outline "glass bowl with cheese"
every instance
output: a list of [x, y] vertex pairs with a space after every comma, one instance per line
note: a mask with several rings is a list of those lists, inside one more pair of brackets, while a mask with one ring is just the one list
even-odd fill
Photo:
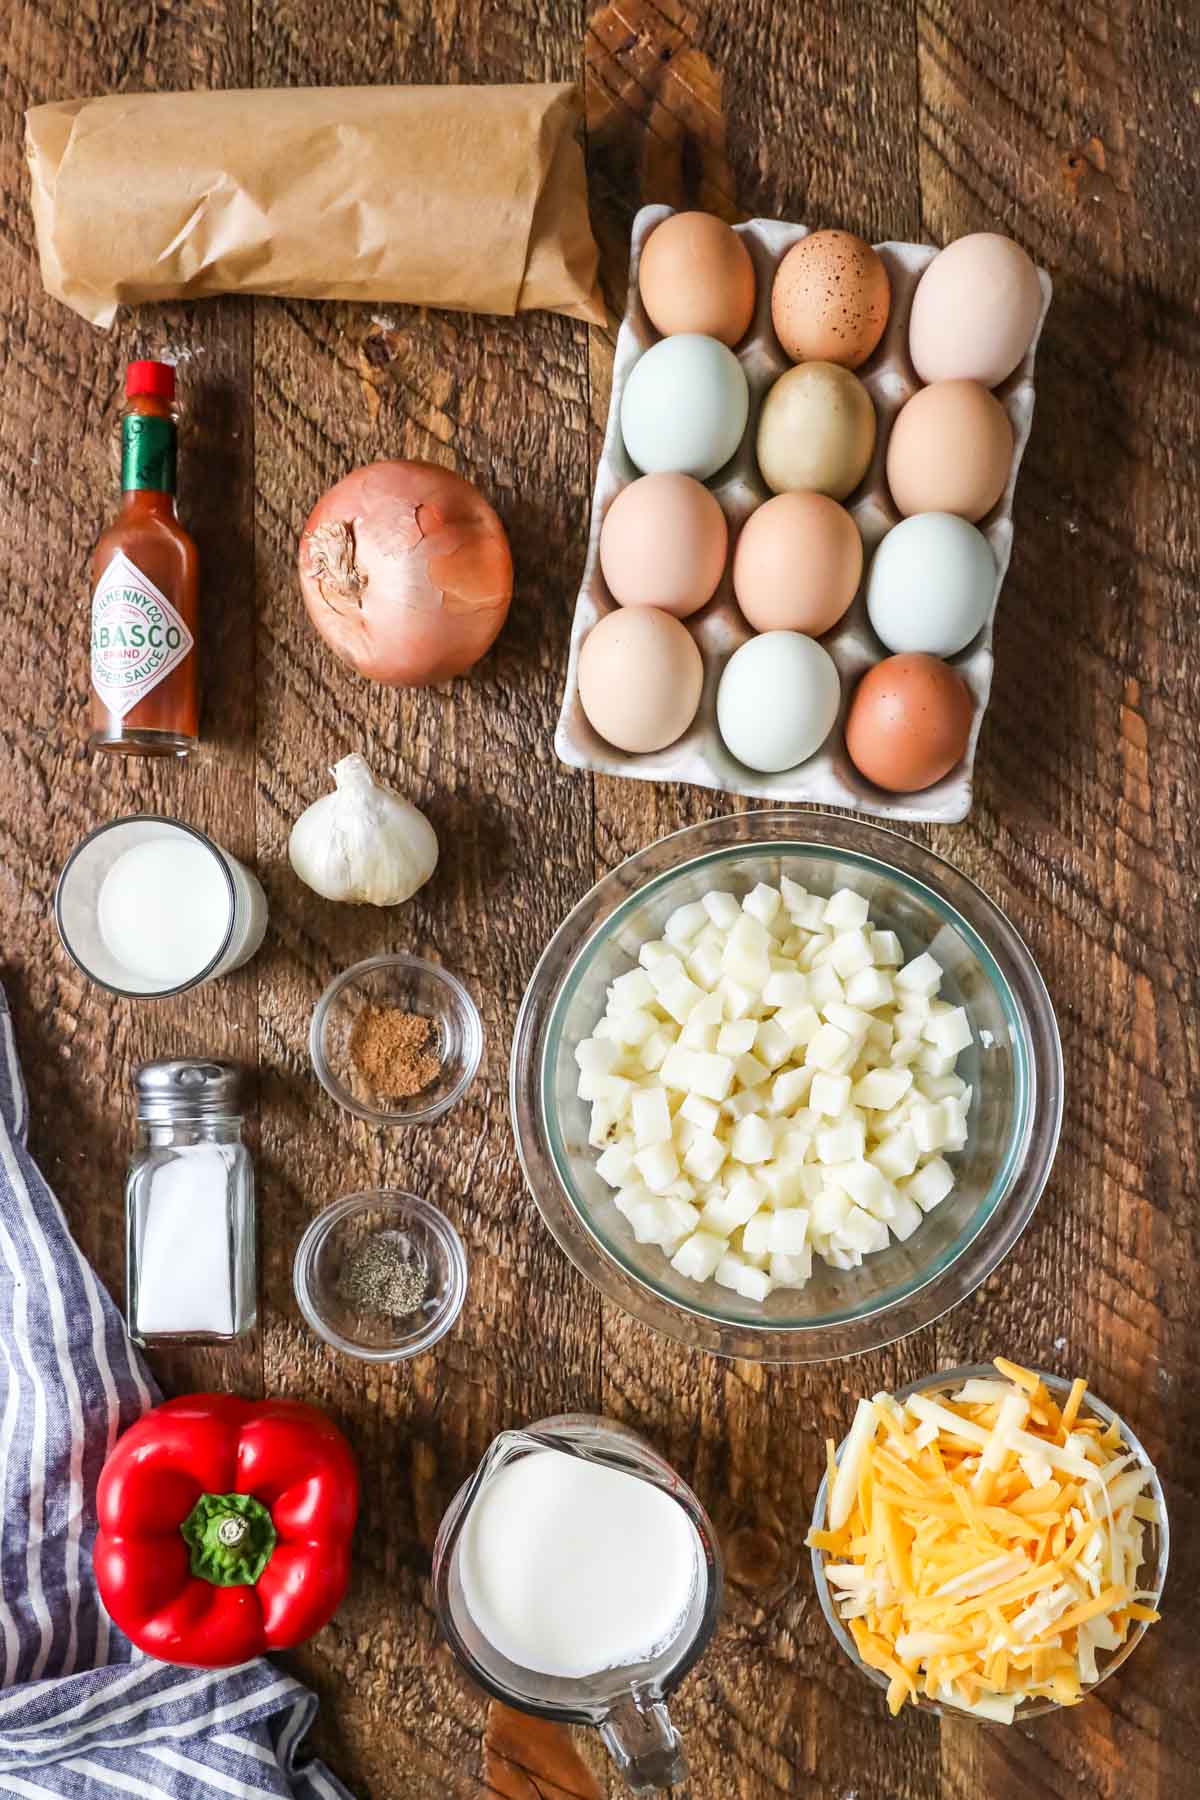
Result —
[[825, 1619], [843, 1651], [868, 1679], [885, 1690], [893, 1715], [908, 1704], [1008, 1725], [1082, 1700], [1125, 1661], [1158, 1616], [1169, 1556], [1169, 1527], [1162, 1487], [1148, 1455], [1129, 1427], [1084, 1384], [998, 1360], [940, 1372], [889, 1395], [860, 1400], [850, 1431], [838, 1450], [827, 1444], [829, 1467], [817, 1493], [809, 1538], [815, 1583]]
[[604, 877], [564, 921], [541, 956], [521, 1006], [511, 1055], [510, 1094], [515, 1136], [527, 1181], [545, 1221], [574, 1265], [629, 1314], [689, 1346], [754, 1361], [812, 1362], [871, 1350], [926, 1325], [970, 1294], [1018, 1240], [1045, 1186], [1057, 1145], [1062, 1113], [1062, 1054], [1053, 1008], [1031, 953], [1005, 914], [956, 868], [897, 833], [853, 818], [785, 808], [727, 816], [663, 838]]

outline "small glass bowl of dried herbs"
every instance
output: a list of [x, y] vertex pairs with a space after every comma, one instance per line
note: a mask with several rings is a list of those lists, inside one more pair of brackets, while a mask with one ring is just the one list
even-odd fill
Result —
[[479, 1011], [463, 984], [448, 969], [400, 952], [374, 956], [347, 969], [328, 986], [314, 1010], [310, 1030], [310, 1053], [319, 1082], [337, 1103], [357, 1117], [377, 1125], [404, 1126], [434, 1122], [459, 1100], [478, 1071], [483, 1051], [483, 1029]]
[[460, 1237], [443, 1213], [431, 1202], [397, 1189], [352, 1194], [329, 1205], [313, 1219], [299, 1243], [293, 1269], [293, 1283], [298, 1305], [309, 1326], [330, 1345], [352, 1356], [373, 1361], [401, 1360], [425, 1352], [451, 1328], [461, 1310], [467, 1287], [467, 1260]]

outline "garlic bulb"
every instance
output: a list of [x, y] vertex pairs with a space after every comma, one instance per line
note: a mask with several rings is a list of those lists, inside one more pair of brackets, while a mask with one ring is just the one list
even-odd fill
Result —
[[298, 818], [289, 837], [289, 859], [298, 879], [328, 900], [390, 907], [406, 901], [431, 877], [438, 859], [438, 843], [432, 826], [420, 811], [392, 789], [376, 781], [364, 757], [355, 753], [340, 760], [331, 771], [337, 790], [315, 801]]

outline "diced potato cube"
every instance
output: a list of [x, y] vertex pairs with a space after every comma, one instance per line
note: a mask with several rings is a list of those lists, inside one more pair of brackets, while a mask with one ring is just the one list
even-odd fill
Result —
[[942, 1148], [951, 1152], [957, 1152], [964, 1148], [967, 1141], [968, 1133], [965, 1107], [961, 1101], [953, 1098], [948, 1098], [938, 1103], [942, 1113], [944, 1136]]
[[735, 896], [727, 892], [715, 891], [706, 894], [700, 903], [711, 921], [720, 931], [728, 933], [737, 922], [741, 914], [741, 908]]
[[792, 1208], [781, 1211], [777, 1211], [771, 1216], [767, 1238], [768, 1251], [794, 1255], [801, 1255], [808, 1244], [809, 1215], [803, 1208]]
[[635, 1179], [622, 1186], [613, 1198], [615, 1206], [627, 1219], [631, 1218], [634, 1208], [655, 1198], [646, 1187]]
[[772, 972], [764, 986], [762, 998], [764, 1006], [785, 1009], [804, 1005], [808, 999], [808, 979], [802, 972], [794, 970]]
[[634, 1149], [627, 1141], [610, 1143], [596, 1161], [596, 1172], [607, 1185], [616, 1188], [624, 1187], [634, 1175]]
[[935, 1077], [948, 1075], [954, 1072], [958, 1054], [944, 1054], [928, 1044], [924, 1044], [917, 1056], [915, 1065], [921, 1072]]
[[906, 995], [922, 996], [927, 1000], [939, 993], [942, 977], [942, 971], [938, 963], [928, 952], [924, 952], [903, 966], [895, 979], [895, 986]]
[[[871, 1013], [894, 1003], [894, 984], [891, 976], [881, 969], [871, 966], [852, 974], [846, 984], [845, 997], [848, 1005]], [[892, 1030], [889, 1025], [889, 1041]]]
[[774, 1285], [768, 1272], [747, 1265], [737, 1276], [735, 1283], [736, 1290], [742, 1297], [757, 1302], [762, 1302], [768, 1297]]
[[627, 1012], [646, 1007], [653, 1001], [656, 991], [644, 968], [635, 968], [616, 978], [608, 989], [608, 1005], [611, 1013]]
[[687, 1119], [703, 1133], [714, 1134], [720, 1118], [720, 1111], [717, 1105], [697, 1094], [687, 1094], [679, 1108], [679, 1116]]
[[687, 1200], [674, 1195], [656, 1197], [652, 1202], [658, 1214], [660, 1235], [657, 1240], [668, 1253], [683, 1239], [697, 1228], [699, 1219], [699, 1210]]
[[698, 902], [681, 905], [669, 916], [663, 933], [664, 939], [676, 949], [684, 948], [698, 936], [708, 923], [708, 915], [702, 905]]
[[938, 1101], [948, 1098], [963, 1098], [968, 1092], [967, 1084], [956, 1074], [951, 1073], [943, 1076], [936, 1076], [920, 1073], [916, 1078], [916, 1087], [919, 1093], [931, 1101]]
[[813, 1233], [829, 1234], [837, 1231], [851, 1210], [852, 1202], [849, 1196], [839, 1189], [829, 1186], [823, 1186], [810, 1202], [810, 1228]]
[[638, 1008], [613, 1015], [611, 1022], [613, 1026], [613, 1039], [618, 1046], [625, 1048], [637, 1048], [657, 1030], [659, 1021], [649, 1009]]
[[891, 1233], [899, 1241], [906, 1241], [920, 1225], [923, 1215], [919, 1207], [906, 1194], [898, 1193], [894, 1212], [888, 1222]]
[[642, 1180], [652, 1192], [661, 1193], [668, 1189], [679, 1176], [679, 1162], [673, 1146], [670, 1142], [656, 1144], [635, 1154], [635, 1165]]
[[784, 905], [789, 911], [793, 911], [809, 899], [809, 892], [803, 885], [786, 875], [782, 875], [780, 883], [781, 897]]
[[591, 1106], [588, 1141], [591, 1148], [602, 1149], [617, 1135], [620, 1118], [615, 1108], [607, 1101], [598, 1099]]
[[772, 941], [765, 924], [744, 910], [729, 932], [726, 946], [727, 952], [739, 952], [755, 960], [765, 961], [770, 950]]
[[860, 1120], [845, 1120], [816, 1132], [814, 1139], [818, 1160], [826, 1166], [859, 1160], [865, 1156], [865, 1129]]
[[717, 945], [698, 943], [688, 955], [685, 966], [688, 976], [707, 992], [713, 992], [717, 987], [723, 974], [723, 951]]
[[605, 1039], [587, 1038], [578, 1043], [575, 1048], [575, 1060], [581, 1070], [596, 1074], [610, 1073], [619, 1057], [619, 1048], [615, 1042]]
[[637, 1149], [645, 1149], [656, 1145], [670, 1142], [672, 1135], [672, 1120], [666, 1093], [662, 1087], [656, 1086], [635, 1090], [631, 1101], [631, 1115]]
[[751, 892], [746, 895], [742, 903], [743, 910], [765, 927], [769, 927], [781, 908], [781, 896], [779, 890], [760, 882]]
[[685, 1023], [694, 1007], [705, 999], [704, 991], [681, 970], [680, 974], [659, 988], [657, 997], [659, 1005], [681, 1025]]
[[969, 1046], [974, 1039], [965, 1009], [960, 1006], [945, 1012], [934, 1013], [926, 1020], [922, 1034], [926, 1041], [944, 1055], [955, 1056]]
[[812, 1132], [808, 1129], [787, 1123], [785, 1118], [784, 1128], [778, 1131], [775, 1154], [776, 1164], [784, 1171], [802, 1168], [812, 1148]]
[[758, 1027], [756, 1021], [748, 1018], [724, 1023], [720, 1028], [717, 1039], [717, 1049], [719, 1053], [735, 1057], [743, 1056], [752, 1050]]
[[789, 1060], [794, 1047], [787, 1031], [773, 1018], [759, 1024], [755, 1040], [755, 1054], [769, 1069], [774, 1070]]
[[889, 1180], [895, 1182], [909, 1175], [916, 1168], [919, 1158], [919, 1151], [912, 1129], [902, 1128], [882, 1141], [868, 1156], [867, 1160], [872, 1164]]
[[773, 1214], [765, 1212], [758, 1212], [744, 1226], [742, 1232], [742, 1250], [745, 1257], [752, 1260], [769, 1256], [768, 1237]]
[[722, 1112], [727, 1119], [735, 1122], [745, 1117], [759, 1112], [763, 1103], [763, 1095], [761, 1089], [757, 1088], [743, 1088], [733, 1094], [723, 1103]]
[[859, 1208], [853, 1207], [839, 1228], [836, 1237], [837, 1244], [867, 1254], [888, 1248], [889, 1234], [887, 1225]]
[[940, 1102], [935, 1104], [919, 1100], [910, 1108], [909, 1123], [919, 1150], [924, 1156], [942, 1148], [946, 1141], [947, 1133], [947, 1121]]
[[800, 1174], [801, 1187], [804, 1199], [811, 1209], [820, 1195], [826, 1191], [825, 1168], [816, 1163], [809, 1163], [801, 1167]]
[[835, 1025], [846, 1033], [856, 1044], [864, 1041], [872, 1022], [869, 1014], [839, 1001], [829, 1001], [822, 1009], [822, 1015], [826, 1022]]
[[875, 1068], [864, 1076], [853, 1088], [852, 1097], [855, 1105], [878, 1111], [887, 1111], [896, 1106], [913, 1085], [913, 1076], [908, 1068]]
[[844, 986], [835, 970], [826, 963], [814, 966], [807, 979], [809, 1002], [822, 1012], [829, 1003], [844, 1001]]
[[716, 1049], [719, 1027], [708, 1022], [700, 1015], [701, 1009], [696, 1007], [689, 1016], [680, 1034], [679, 1042], [690, 1049], [713, 1053]]
[[675, 1199], [692, 1203], [696, 1201], [697, 1191], [693, 1183], [685, 1177], [681, 1176], [667, 1189], [662, 1197]]
[[847, 1271], [860, 1267], [862, 1262], [862, 1252], [857, 1250], [831, 1243], [824, 1253], [825, 1259], [830, 1266], [838, 1270]]
[[642, 968], [648, 972], [666, 958], [674, 957], [674, 951], [664, 940], [651, 940], [641, 946], [638, 953], [638, 961]]
[[869, 914], [869, 906], [867, 900], [850, 888], [840, 888], [830, 897], [823, 910], [823, 922], [836, 933], [854, 930], [866, 925]]
[[775, 1161], [761, 1171], [762, 1181], [773, 1209], [777, 1211], [800, 1206], [805, 1198], [801, 1178], [801, 1164], [781, 1168], [777, 1155]]
[[862, 1159], [855, 1159], [827, 1167], [827, 1178], [848, 1194], [859, 1205], [874, 1211], [873, 1203], [882, 1195], [889, 1184], [876, 1166]]
[[897, 1212], [901, 1198], [898, 1188], [889, 1180], [885, 1180], [881, 1188], [869, 1198], [859, 1200], [859, 1204], [874, 1217], [890, 1223]]
[[866, 934], [862, 929], [842, 932], [835, 936], [828, 963], [844, 981], [873, 967], [873, 958]]
[[727, 1237], [754, 1217], [760, 1210], [766, 1198], [766, 1190], [762, 1184], [750, 1176], [744, 1174], [731, 1182], [723, 1194], [711, 1196], [706, 1203], [701, 1222], [708, 1229], [719, 1235]]
[[880, 967], [899, 967], [903, 961], [903, 951], [899, 936], [892, 930], [870, 930], [869, 936], [874, 962]]
[[775, 1286], [803, 1287], [811, 1277], [812, 1267], [812, 1253], [811, 1246], [806, 1245], [802, 1254], [790, 1255], [774, 1251], [770, 1257], [768, 1271]]
[[770, 1072], [767, 1066], [752, 1054], [746, 1054], [735, 1058], [735, 1075], [743, 1088], [751, 1089], [759, 1086], [769, 1078]]
[[706, 1182], [713, 1180], [725, 1161], [728, 1153], [727, 1148], [715, 1135], [700, 1133], [699, 1128], [692, 1126], [692, 1130], [696, 1132], [684, 1155], [684, 1168], [699, 1181]]
[[917, 1203], [924, 1213], [941, 1203], [954, 1188], [954, 1173], [942, 1157], [936, 1157], [924, 1165], [905, 1183], [901, 1184], [901, 1192]]
[[730, 1141], [730, 1154], [736, 1161], [746, 1164], [757, 1164], [767, 1161], [773, 1154], [774, 1134], [770, 1123], [754, 1113], [741, 1119], [735, 1124]]
[[676, 981], [686, 979], [686, 973], [681, 959], [675, 952], [671, 951], [655, 963], [648, 972], [648, 977], [652, 985], [655, 995], [661, 997], [662, 990]]
[[667, 1086], [697, 1093], [713, 1101], [723, 1101], [729, 1093], [734, 1079], [734, 1065], [732, 1059], [715, 1054], [695, 1051], [676, 1044], [664, 1060], [660, 1073], [662, 1081]]
[[848, 1075], [833, 1075], [820, 1071], [813, 1076], [807, 1102], [815, 1113], [835, 1119], [844, 1111], [849, 1103], [851, 1091], [851, 1081]]
[[805, 1048], [820, 1029], [821, 1022], [815, 1007], [809, 1003], [775, 1013], [772, 1023], [786, 1036], [792, 1052]]
[[812, 1067], [785, 1069], [775, 1077], [771, 1087], [768, 1108], [772, 1115], [787, 1115], [806, 1100], [811, 1084], [816, 1077]]
[[671, 1259], [671, 1265], [679, 1274], [701, 1283], [711, 1278], [727, 1249], [726, 1241], [705, 1230], [697, 1230], [681, 1244]]
[[896, 1038], [889, 1053], [889, 1060], [894, 1067], [910, 1067], [915, 1064], [922, 1047], [918, 1037], [905, 1036]]
[[727, 972], [722, 978], [717, 990], [722, 997], [725, 1020], [735, 1021], [747, 1018], [757, 1010], [758, 994], [756, 989], [732, 978]]
[[854, 1042], [847, 1033], [833, 1024], [825, 1023], [816, 1031], [806, 1047], [805, 1064], [828, 1073], [840, 1072], [844, 1059], [854, 1051]]
[[736, 1289], [740, 1274], [749, 1267], [740, 1253], [734, 1250], [728, 1250], [719, 1262], [713, 1276], [717, 1283], [729, 1289]]
[[638, 1055], [642, 1068], [651, 1073], [658, 1071], [677, 1041], [673, 1028], [660, 1027], [638, 1047]]

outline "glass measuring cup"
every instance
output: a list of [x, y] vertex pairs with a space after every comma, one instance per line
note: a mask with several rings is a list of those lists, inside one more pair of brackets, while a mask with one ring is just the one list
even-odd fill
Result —
[[[668, 1464], [631, 1432], [605, 1419], [575, 1413], [541, 1421], [524, 1430], [503, 1432], [494, 1440], [476, 1472], [455, 1495], [439, 1527], [433, 1562], [434, 1603], [440, 1627], [459, 1661], [488, 1693], [511, 1707], [554, 1721], [596, 1726], [627, 1785], [635, 1794], [673, 1786], [687, 1779], [687, 1765], [681, 1742], [664, 1703], [702, 1654], [712, 1636], [719, 1612], [724, 1577], [713, 1528], [698, 1499]], [[646, 1660], [610, 1668], [578, 1679], [532, 1671], [509, 1660], [482, 1634], [467, 1606], [459, 1564], [460, 1542], [470, 1511], [499, 1472], [515, 1459], [546, 1450], [584, 1459], [656, 1485], [683, 1509], [696, 1532], [698, 1543], [697, 1577], [685, 1613], [671, 1641]]]

